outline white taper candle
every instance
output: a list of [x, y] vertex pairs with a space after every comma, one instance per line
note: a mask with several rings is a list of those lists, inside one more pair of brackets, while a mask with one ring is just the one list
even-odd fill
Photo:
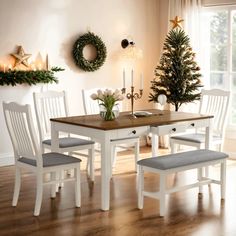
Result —
[[133, 76], [134, 72], [132, 68], [131, 73], [131, 86], [133, 86]]
[[125, 84], [125, 69], [123, 69], [123, 87], [124, 89], [126, 85]]

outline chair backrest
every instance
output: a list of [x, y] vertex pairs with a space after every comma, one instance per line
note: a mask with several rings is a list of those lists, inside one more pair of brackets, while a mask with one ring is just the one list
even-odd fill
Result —
[[37, 164], [42, 164], [38, 157], [39, 157], [41, 153], [39, 147], [37, 138], [34, 127], [32, 118], [30, 105], [20, 105], [14, 102], [9, 103], [3, 102], [3, 110], [6, 123], [7, 127], [13, 147], [15, 156], [17, 160], [22, 157], [29, 158], [37, 161]]
[[93, 93], [97, 93], [98, 88], [92, 88], [94, 89], [89, 89], [87, 90], [83, 89], [82, 92], [83, 103], [84, 109], [86, 115], [95, 114], [99, 114], [99, 105], [98, 100], [94, 100], [90, 97]]
[[44, 140], [46, 138], [50, 138], [51, 126], [50, 122], [50, 118], [63, 117], [64, 117], [68, 116], [67, 99], [65, 91], [44, 91], [46, 92], [34, 93], [33, 92], [34, 103], [37, 121], [38, 126], [39, 130], [40, 141]]
[[[98, 100], [94, 100], [90, 97], [93, 93], [97, 93], [98, 90], [103, 90], [103, 91], [108, 88], [95, 88], [91, 89], [84, 89], [82, 90], [82, 94], [84, 110], [86, 115], [97, 114], [99, 114], [100, 110], [99, 109], [99, 104]], [[123, 102], [119, 101], [116, 103], [119, 104], [119, 110], [122, 111], [122, 103]], [[108, 89], [110, 89], [109, 87]], [[111, 90], [113, 90], [112, 88]]]
[[227, 116], [229, 105], [230, 96], [230, 92], [218, 89], [206, 90], [203, 89], [201, 92], [200, 106], [199, 111], [200, 114], [205, 114], [214, 115], [213, 123], [212, 125], [212, 129], [213, 133], [222, 136], [226, 123]]

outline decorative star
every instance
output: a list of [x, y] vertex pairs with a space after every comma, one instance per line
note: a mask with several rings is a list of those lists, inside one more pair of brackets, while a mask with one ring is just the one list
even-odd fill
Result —
[[31, 54], [25, 54], [25, 53], [22, 46], [19, 46], [18, 52], [17, 54], [13, 53], [15, 54], [11, 54], [16, 60], [14, 67], [14, 68], [22, 64], [27, 67], [29, 67], [28, 60], [30, 58]]
[[183, 28], [182, 27], [181, 22], [185, 21], [181, 19], [177, 16], [173, 19], [175, 20], [171, 20], [169, 21], [173, 24], [172, 29], [176, 28], [177, 27]]

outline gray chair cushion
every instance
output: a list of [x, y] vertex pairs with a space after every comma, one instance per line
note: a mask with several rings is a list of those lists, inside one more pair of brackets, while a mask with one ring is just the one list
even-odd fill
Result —
[[229, 156], [226, 154], [221, 152], [213, 151], [205, 149], [199, 149], [201, 150], [197, 150], [179, 153], [172, 154], [144, 159], [137, 162], [140, 165], [149, 167], [162, 170], [165, 170], [189, 165], [204, 162], [216, 160], [227, 158]]
[[[48, 153], [42, 154], [43, 160], [43, 167], [47, 167], [54, 166], [70, 164], [75, 163], [81, 162], [82, 161], [78, 158], [77, 158], [70, 156], [59, 153], [51, 152], [52, 153]], [[36, 166], [36, 160], [31, 159], [23, 157], [18, 160], [20, 162], [21, 162], [34, 166]]]
[[[64, 148], [78, 146], [93, 144], [96, 142], [93, 141], [84, 139], [69, 137], [65, 137], [63, 138], [59, 138], [59, 146], [60, 148]], [[51, 146], [51, 139], [47, 139], [49, 140], [45, 140], [41, 143]]]
[[[171, 137], [171, 139], [178, 140], [188, 141], [198, 143], [204, 143], [205, 141], [205, 134], [199, 133], [194, 133], [190, 134], [187, 134], [176, 136]], [[220, 142], [221, 138], [218, 136], [214, 136], [212, 137], [213, 141], [217, 141], [219, 140]]]

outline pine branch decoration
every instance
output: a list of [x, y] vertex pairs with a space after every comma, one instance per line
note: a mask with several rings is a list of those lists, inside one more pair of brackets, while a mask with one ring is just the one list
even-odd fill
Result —
[[18, 84], [23, 84], [34, 85], [38, 83], [58, 83], [58, 80], [53, 73], [65, 70], [63, 69], [58, 67], [54, 67], [50, 69], [52, 70], [39, 70], [35, 71], [31, 70], [24, 71], [20, 70], [9, 70], [5, 72], [1, 71], [0, 72], [0, 86], [8, 85], [15, 86]]

